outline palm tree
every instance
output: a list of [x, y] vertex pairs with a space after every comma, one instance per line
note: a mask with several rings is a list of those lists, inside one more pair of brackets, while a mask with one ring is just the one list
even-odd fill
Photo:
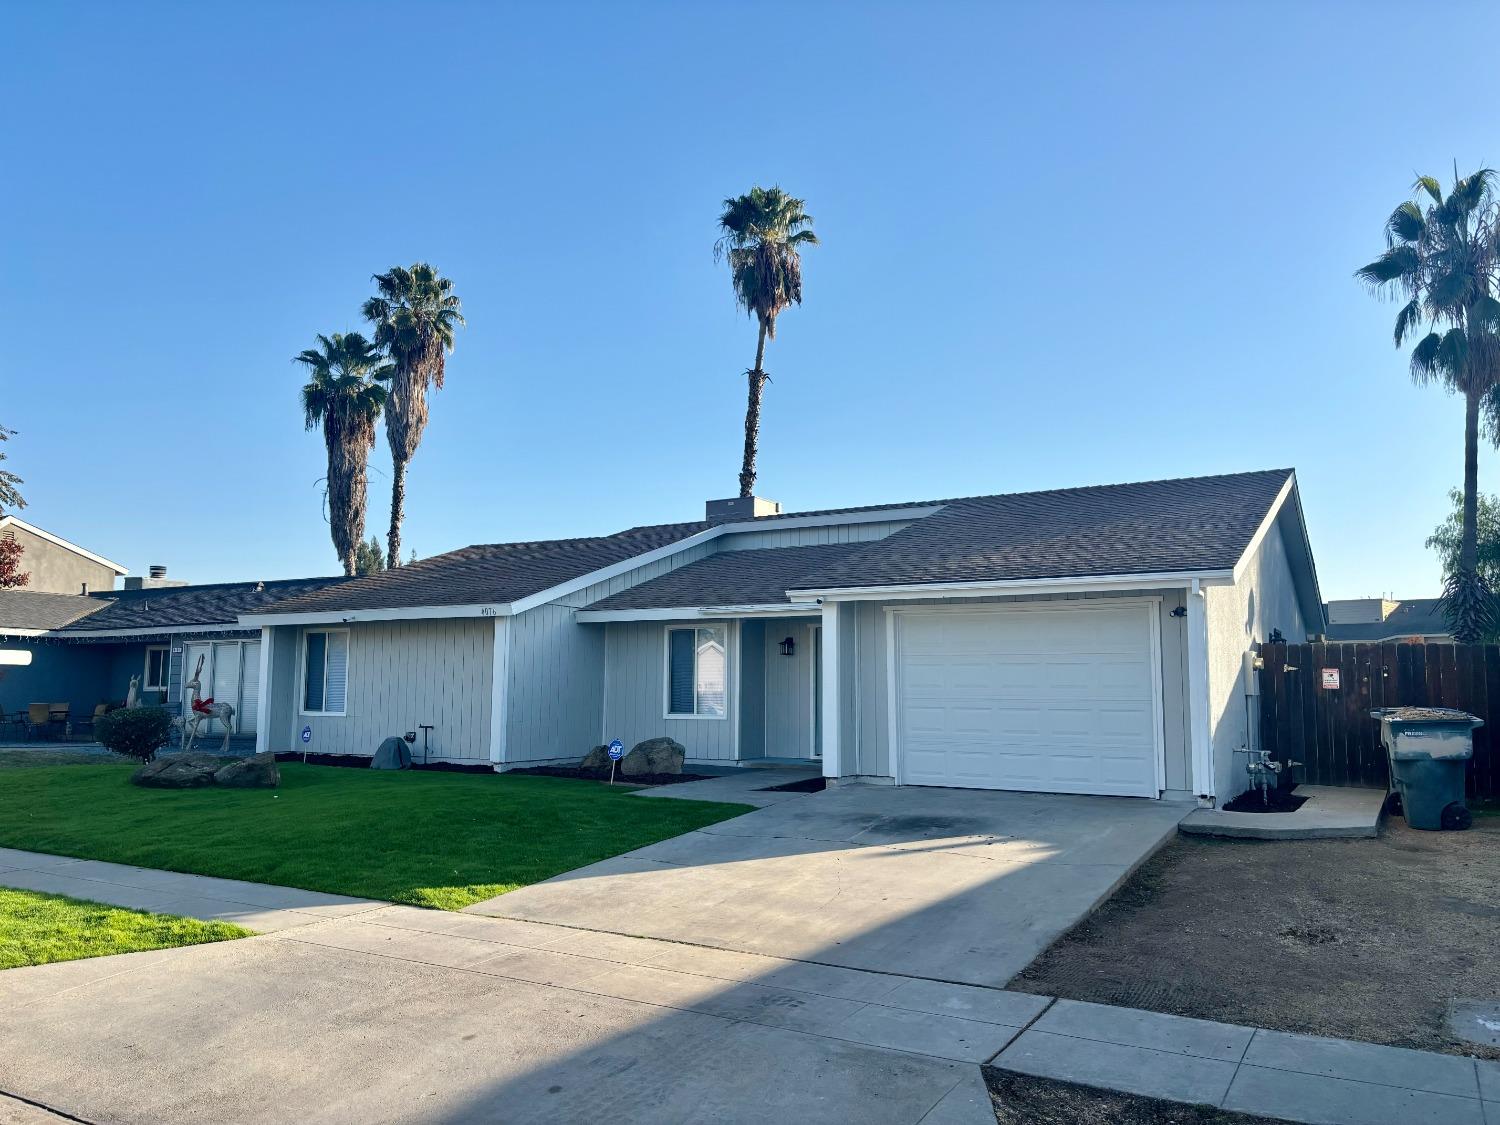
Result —
[[766, 340], [775, 338], [776, 317], [793, 303], [802, 303], [800, 247], [819, 243], [811, 227], [813, 220], [804, 210], [804, 201], [790, 197], [779, 187], [764, 189], [757, 186], [745, 195], [724, 200], [719, 239], [715, 242], [715, 259], [727, 257], [737, 305], [758, 320], [758, 336], [754, 366], [745, 372], [749, 382], [742, 467], [739, 477], [741, 497], [754, 495], [759, 428], [764, 385], [769, 377], [762, 367]]
[[1356, 277], [1377, 291], [1394, 292], [1407, 299], [1395, 318], [1394, 339], [1397, 348], [1425, 327], [1429, 331], [1413, 346], [1409, 368], [1419, 384], [1436, 383], [1465, 397], [1464, 469], [1461, 533], [1457, 565], [1445, 580], [1443, 606], [1457, 641], [1473, 644], [1492, 629], [1498, 617], [1493, 596], [1477, 566], [1477, 450], [1481, 407], [1500, 379], [1500, 304], [1494, 296], [1500, 277], [1500, 220], [1495, 193], [1495, 173], [1486, 168], [1460, 179], [1455, 170], [1454, 184], [1445, 196], [1437, 179], [1422, 175], [1414, 187], [1415, 198], [1399, 205], [1386, 222], [1386, 252], [1356, 272]]
[[327, 490], [331, 539], [347, 576], [356, 574], [356, 554], [363, 539], [367, 498], [368, 455], [375, 442], [375, 426], [388, 395], [379, 381], [390, 378], [391, 370], [377, 346], [357, 332], [330, 336], [317, 336], [318, 348], [304, 350], [293, 361], [306, 365], [311, 373], [309, 382], [302, 388], [301, 397], [306, 429], [322, 424], [328, 459]]
[[375, 325], [375, 342], [387, 352], [394, 370], [386, 410], [386, 430], [393, 463], [391, 517], [387, 545], [387, 566], [399, 567], [407, 465], [419, 444], [428, 419], [427, 392], [429, 385], [444, 386], [445, 355], [453, 349], [455, 328], [464, 324], [460, 299], [452, 293], [452, 284], [427, 263], [415, 263], [409, 268], [395, 267], [383, 274], [373, 275], [379, 293], [365, 302], [362, 315]]

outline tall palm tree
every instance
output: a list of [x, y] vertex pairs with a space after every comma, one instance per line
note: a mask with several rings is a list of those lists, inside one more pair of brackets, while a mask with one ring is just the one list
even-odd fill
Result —
[[391, 370], [377, 346], [359, 333], [317, 336], [318, 347], [302, 351], [294, 360], [310, 369], [310, 380], [300, 391], [306, 429], [322, 424], [328, 459], [327, 490], [331, 539], [347, 576], [356, 574], [356, 554], [363, 540], [367, 499], [368, 454], [375, 442], [375, 426], [388, 395], [380, 381], [390, 378]]
[[1464, 469], [1461, 540], [1456, 569], [1445, 578], [1443, 605], [1457, 641], [1476, 644], [1498, 620], [1494, 597], [1477, 566], [1477, 452], [1481, 408], [1488, 394], [1500, 384], [1500, 305], [1495, 296], [1500, 280], [1500, 213], [1495, 194], [1495, 172], [1485, 168], [1461, 179], [1455, 169], [1455, 181], [1446, 196], [1435, 177], [1418, 177], [1413, 198], [1399, 205], [1386, 222], [1387, 251], [1357, 272], [1356, 277], [1375, 290], [1396, 293], [1407, 299], [1395, 317], [1394, 340], [1398, 348], [1425, 327], [1427, 331], [1412, 349], [1409, 368], [1420, 384], [1437, 383], [1465, 397]]
[[441, 277], [431, 265], [416, 262], [409, 268], [395, 267], [383, 274], [373, 275], [379, 293], [365, 302], [362, 315], [375, 326], [375, 342], [388, 353], [393, 369], [385, 419], [393, 466], [391, 516], [387, 545], [388, 567], [401, 566], [400, 533], [404, 515], [405, 479], [407, 467], [419, 444], [428, 419], [427, 392], [429, 385], [444, 387], [445, 355], [453, 350], [455, 328], [464, 324], [460, 300], [452, 291], [452, 281]]
[[792, 304], [802, 302], [801, 247], [819, 243], [811, 227], [814, 220], [804, 211], [804, 201], [789, 196], [778, 186], [767, 190], [757, 186], [745, 195], [725, 200], [719, 220], [721, 234], [714, 247], [715, 259], [727, 257], [737, 305], [759, 322], [754, 366], [745, 372], [749, 382], [742, 466], [739, 477], [741, 497], [754, 495], [760, 419], [764, 385], [770, 377], [763, 368], [765, 342], [775, 337], [776, 317]]

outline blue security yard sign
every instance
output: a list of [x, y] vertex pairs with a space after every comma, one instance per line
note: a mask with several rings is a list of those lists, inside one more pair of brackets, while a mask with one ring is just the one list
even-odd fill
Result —
[[614, 739], [609, 743], [607, 748], [610, 759], [614, 761], [618, 761], [624, 756], [624, 746], [620, 739]]
[[301, 741], [305, 744], [311, 743], [312, 738], [312, 730], [310, 725], [304, 725], [301, 731]]

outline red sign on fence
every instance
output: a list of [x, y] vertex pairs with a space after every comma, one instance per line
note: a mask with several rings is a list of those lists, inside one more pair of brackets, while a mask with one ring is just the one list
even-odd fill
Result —
[[1321, 685], [1324, 690], [1338, 690], [1340, 687], [1340, 669], [1336, 668], [1323, 668], [1321, 671]]

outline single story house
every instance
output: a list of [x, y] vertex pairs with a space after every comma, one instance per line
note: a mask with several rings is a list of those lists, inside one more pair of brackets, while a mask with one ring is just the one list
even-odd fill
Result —
[[1440, 599], [1414, 599], [1362, 598], [1329, 601], [1326, 605], [1326, 641], [1335, 642], [1388, 643], [1392, 642], [1450, 644], [1454, 642], [1450, 626], [1441, 608]]
[[[180, 713], [184, 683], [203, 656], [202, 693], [235, 706], [235, 734], [249, 749], [258, 731], [261, 630], [238, 624], [240, 614], [345, 580], [340, 578], [192, 585], [157, 578], [135, 579], [131, 588], [81, 595], [40, 592], [25, 588], [0, 591], [0, 647], [30, 651], [30, 665], [0, 667], [0, 706], [6, 716], [25, 714], [30, 703], [67, 704], [74, 725], [90, 720], [97, 704], [125, 701], [131, 678], [136, 676], [142, 700], [166, 704]], [[214, 721], [204, 725], [203, 736], [223, 735]]]
[[1249, 650], [1276, 629], [1294, 639], [1324, 631], [1324, 609], [1293, 470], [1286, 470], [795, 513], [756, 497], [708, 502], [704, 519], [583, 538], [471, 546], [384, 573], [320, 586], [238, 614], [238, 629], [259, 632], [257, 748], [369, 755], [385, 737], [412, 733], [418, 759], [515, 767], [574, 762], [597, 743], [669, 735], [686, 746], [689, 765], [810, 760], [835, 780], [1226, 801], [1246, 786], [1242, 750], [1257, 738], [1246, 683]]

